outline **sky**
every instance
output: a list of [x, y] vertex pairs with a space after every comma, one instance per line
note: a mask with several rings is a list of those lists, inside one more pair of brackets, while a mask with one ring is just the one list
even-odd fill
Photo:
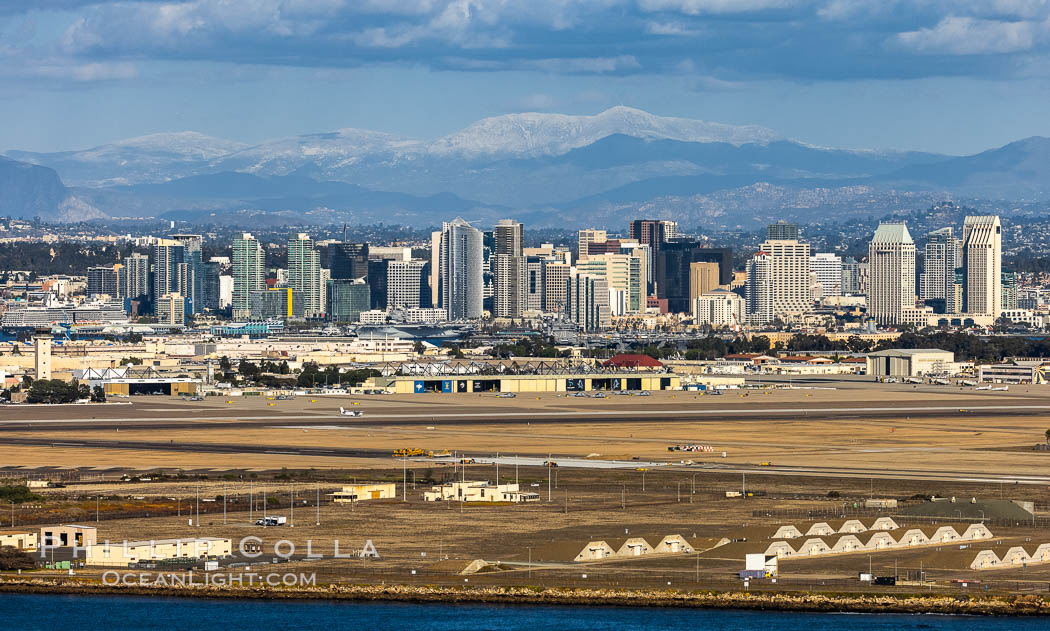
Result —
[[593, 114], [620, 104], [662, 115], [768, 127], [789, 138], [821, 146], [915, 150], [967, 155], [1033, 135], [1050, 136], [1050, 0], [188, 0], [184, 1], [0, 0], [0, 150], [54, 151], [80, 149], [149, 133], [190, 130], [249, 143], [343, 128], [371, 129], [417, 138], [438, 138], [485, 117], [523, 111]]

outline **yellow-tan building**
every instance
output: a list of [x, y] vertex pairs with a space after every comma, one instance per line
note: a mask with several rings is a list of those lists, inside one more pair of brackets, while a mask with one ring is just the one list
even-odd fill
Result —
[[69, 524], [54, 526], [45, 526], [40, 529], [39, 541], [41, 546], [48, 547], [75, 547], [84, 548], [95, 545], [97, 539], [96, 528], [91, 526]]
[[0, 546], [8, 546], [25, 551], [35, 551], [38, 547], [38, 540], [37, 533], [33, 532], [9, 530], [11, 531], [0, 531]]
[[348, 503], [357, 501], [383, 499], [392, 499], [397, 497], [396, 484], [392, 483], [380, 483], [376, 484], [359, 484], [342, 487], [342, 490], [333, 494], [333, 501], [336, 503]]
[[229, 538], [202, 537], [198, 538], [167, 539], [151, 541], [140, 541], [101, 543], [88, 548], [86, 565], [100, 567], [127, 567], [140, 562], [146, 563], [165, 560], [182, 559], [186, 560], [229, 557], [232, 553], [232, 542]]

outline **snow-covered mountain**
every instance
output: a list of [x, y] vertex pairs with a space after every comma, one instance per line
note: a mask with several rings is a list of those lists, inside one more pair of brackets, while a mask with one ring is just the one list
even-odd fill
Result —
[[211, 161], [241, 150], [249, 146], [244, 143], [214, 137], [191, 131], [152, 134], [123, 140], [83, 150], [52, 153], [38, 153], [13, 150], [6, 154], [17, 160], [49, 167], [58, 171], [67, 182], [77, 185], [102, 186], [164, 181], [192, 174]]
[[432, 155], [452, 155], [469, 158], [504, 154], [519, 157], [528, 157], [560, 155], [613, 135], [621, 135], [644, 139], [662, 139], [703, 143], [721, 142], [736, 145], [751, 143], [763, 144], [781, 138], [773, 130], [757, 126], [736, 126], [683, 118], [661, 117], [631, 107], [617, 106], [593, 116], [580, 116], [534, 113], [511, 114], [483, 119], [462, 130], [426, 144], [425, 151]]

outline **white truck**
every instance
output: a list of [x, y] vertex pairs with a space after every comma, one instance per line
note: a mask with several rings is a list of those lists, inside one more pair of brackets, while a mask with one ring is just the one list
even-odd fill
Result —
[[286, 525], [287, 521], [287, 518], [283, 516], [266, 516], [255, 521], [256, 525], [265, 526], [279, 526]]

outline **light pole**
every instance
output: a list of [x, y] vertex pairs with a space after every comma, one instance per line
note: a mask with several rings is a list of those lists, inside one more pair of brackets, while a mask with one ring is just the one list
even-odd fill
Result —
[[294, 527], [294, 502], [295, 504], [294, 495], [294, 484], [290, 484], [290, 522], [289, 526], [290, 528]]
[[254, 501], [253, 481], [250, 480], [249, 505], [249, 522], [254, 523], [253, 517]]
[[199, 483], [196, 488], [196, 525], [199, 529], [200, 526], [199, 509], [200, 502], [199, 501]]
[[315, 493], [317, 493], [316, 500], [316, 526], [320, 526], [320, 485], [319, 483]]
[[403, 502], [407, 502], [407, 457], [402, 458], [403, 464]]
[[[98, 523], [100, 519], [100, 510], [99, 512], [100, 497], [96, 495], [96, 522]], [[13, 514], [13, 504], [12, 506], [12, 516]]]
[[223, 504], [223, 524], [226, 525], [227, 523], [227, 485], [224, 481]]
[[680, 496], [680, 492], [681, 482], [679, 481], [677, 485], [678, 486], [677, 495], [677, 501], [679, 502], [681, 501]]

